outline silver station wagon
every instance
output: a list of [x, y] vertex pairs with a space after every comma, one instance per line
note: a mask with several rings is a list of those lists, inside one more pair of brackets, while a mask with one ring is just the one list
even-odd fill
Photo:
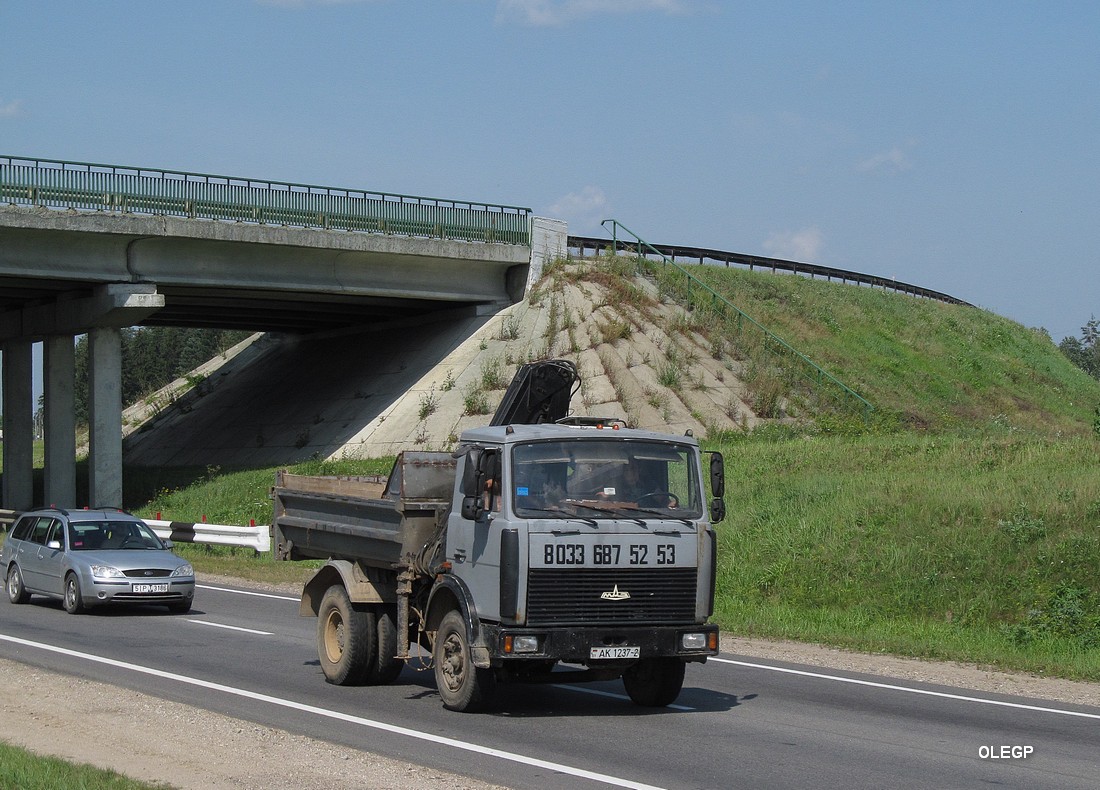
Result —
[[73, 615], [99, 604], [161, 604], [178, 613], [189, 612], [194, 597], [195, 575], [191, 565], [170, 551], [171, 541], [163, 541], [140, 519], [123, 511], [103, 510], [70, 511], [50, 508], [24, 513], [15, 523], [0, 552], [9, 600], [14, 604], [26, 603], [33, 594], [61, 600], [66, 610]]

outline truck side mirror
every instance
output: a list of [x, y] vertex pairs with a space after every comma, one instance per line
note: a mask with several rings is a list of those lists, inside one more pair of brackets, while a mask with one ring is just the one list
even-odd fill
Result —
[[480, 496], [464, 496], [462, 501], [461, 512], [462, 517], [467, 520], [477, 520], [482, 510]]
[[719, 498], [715, 498], [710, 502], [711, 524], [720, 522], [725, 518], [726, 510], [724, 500]]
[[474, 497], [478, 496], [480, 492], [479, 477], [482, 454], [481, 448], [471, 448], [466, 452], [461, 485], [461, 490], [465, 497]]
[[712, 451], [710, 461], [710, 480], [712, 495], [716, 498], [720, 498], [724, 497], [725, 478], [724, 457], [720, 452]]

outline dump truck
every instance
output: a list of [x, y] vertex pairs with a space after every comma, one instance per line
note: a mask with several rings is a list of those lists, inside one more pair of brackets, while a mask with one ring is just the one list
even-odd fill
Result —
[[718, 652], [718, 627], [707, 622], [713, 611], [717, 549], [714, 525], [724, 517], [724, 469], [722, 455], [710, 452], [707, 464], [692, 433], [676, 436], [627, 427], [621, 420], [568, 417], [569, 401], [578, 378], [575, 366], [566, 360], [547, 360], [521, 366], [489, 425], [463, 432], [454, 452], [403, 451], [388, 476], [337, 477], [292, 475], [280, 470], [273, 488], [272, 547], [278, 560], [324, 559], [328, 561], [304, 584], [299, 613], [318, 618], [317, 649], [324, 678], [335, 685], [386, 684], [396, 680], [406, 662], [430, 663], [445, 708], [473, 712], [492, 705], [498, 683], [576, 682], [622, 679], [629, 698], [641, 706], [668, 706], [680, 695], [687, 663], [704, 661]]

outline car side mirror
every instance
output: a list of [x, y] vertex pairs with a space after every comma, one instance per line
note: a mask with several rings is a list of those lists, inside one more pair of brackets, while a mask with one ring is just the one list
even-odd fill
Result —
[[62, 546], [61, 542], [57, 540], [51, 540], [47, 542], [46, 547], [50, 549], [57, 550], [61, 550]]

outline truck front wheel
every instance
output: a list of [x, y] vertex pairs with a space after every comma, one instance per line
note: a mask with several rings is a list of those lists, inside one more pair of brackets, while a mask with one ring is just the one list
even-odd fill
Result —
[[623, 682], [628, 695], [635, 704], [647, 707], [664, 707], [675, 701], [682, 688], [685, 672], [685, 664], [676, 658], [646, 658], [636, 663], [623, 673]]
[[490, 704], [494, 696], [496, 679], [491, 670], [478, 668], [473, 665], [465, 623], [458, 611], [450, 611], [443, 617], [436, 635], [433, 653], [434, 672], [438, 690], [444, 705], [448, 709], [463, 712], [472, 712], [480, 710]]
[[327, 682], [338, 685], [354, 685], [363, 683], [367, 669], [375, 663], [377, 654], [375, 617], [372, 613], [355, 609], [342, 585], [332, 585], [325, 593], [320, 603], [317, 638], [320, 664]]

